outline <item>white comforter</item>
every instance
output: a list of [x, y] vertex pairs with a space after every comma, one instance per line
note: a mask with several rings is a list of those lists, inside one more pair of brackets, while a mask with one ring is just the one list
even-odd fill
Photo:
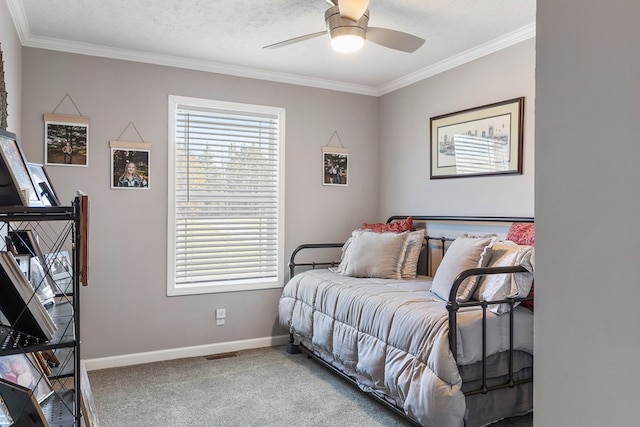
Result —
[[[376, 393], [401, 408], [410, 416], [425, 426], [442, 427], [464, 425], [465, 398], [461, 390], [462, 380], [448, 344], [448, 313], [445, 307], [446, 303], [428, 290], [431, 286], [430, 279], [396, 280], [346, 277], [326, 270], [310, 270], [293, 277], [285, 287], [279, 305], [280, 323], [292, 332], [296, 339], [319, 356], [355, 379], [363, 390]], [[465, 309], [459, 314], [458, 361], [462, 364], [472, 363], [481, 359], [481, 311], [476, 309]], [[509, 349], [508, 315], [497, 316], [487, 312], [489, 328], [488, 355]], [[516, 349], [532, 352], [533, 342], [533, 316], [526, 309], [516, 310]]]

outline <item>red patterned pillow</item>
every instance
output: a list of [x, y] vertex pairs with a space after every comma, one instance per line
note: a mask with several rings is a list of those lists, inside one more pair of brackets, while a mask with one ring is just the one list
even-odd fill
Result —
[[362, 228], [363, 229], [369, 230], [377, 232], [392, 232], [401, 233], [407, 231], [411, 231], [413, 226], [413, 217], [407, 217], [406, 219], [399, 221], [391, 223], [377, 223], [373, 224], [363, 223]]
[[[534, 223], [513, 223], [510, 228], [505, 239], [520, 245], [524, 245], [535, 246], [535, 227]], [[522, 302], [522, 305], [532, 311], [534, 311], [534, 300]], [[534, 284], [533, 284], [527, 297], [534, 297]]]
[[535, 223], [512, 223], [512, 224], [507, 234], [506, 239], [512, 241], [517, 244], [522, 245], [535, 246], [534, 242], [535, 240]]

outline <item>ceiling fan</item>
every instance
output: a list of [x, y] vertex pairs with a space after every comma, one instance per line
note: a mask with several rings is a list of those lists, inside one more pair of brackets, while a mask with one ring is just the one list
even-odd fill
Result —
[[353, 52], [361, 49], [365, 39], [382, 46], [401, 51], [412, 53], [422, 46], [425, 40], [410, 34], [385, 28], [373, 27], [368, 27], [369, 15], [368, 0], [325, 0], [330, 6], [325, 13], [326, 31], [317, 32], [279, 42], [263, 47], [267, 49], [279, 48], [327, 34], [331, 37], [331, 44], [334, 49], [341, 52]]

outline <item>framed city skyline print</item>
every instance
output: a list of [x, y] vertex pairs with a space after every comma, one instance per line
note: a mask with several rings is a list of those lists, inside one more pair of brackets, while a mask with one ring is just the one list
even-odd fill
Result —
[[431, 154], [430, 175], [432, 179], [483, 176], [489, 175], [522, 174], [523, 147], [524, 97], [513, 99], [430, 118], [430, 150]]

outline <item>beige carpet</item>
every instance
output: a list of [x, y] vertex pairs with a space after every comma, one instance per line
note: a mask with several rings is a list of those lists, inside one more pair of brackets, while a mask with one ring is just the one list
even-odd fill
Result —
[[[88, 372], [101, 427], [157, 427], [268, 426], [316, 427], [345, 426], [399, 427], [414, 425], [373, 400], [305, 355], [288, 355], [283, 346], [238, 352], [231, 357], [210, 359], [199, 357]], [[491, 427], [529, 427], [533, 425], [532, 414], [502, 421]]]

